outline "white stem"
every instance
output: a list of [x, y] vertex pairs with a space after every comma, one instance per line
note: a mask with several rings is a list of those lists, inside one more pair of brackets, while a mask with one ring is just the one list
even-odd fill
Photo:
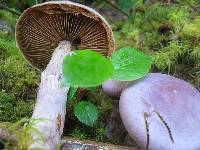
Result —
[[[29, 149], [40, 148], [40, 149], [49, 150], [53, 150], [60, 146], [60, 141], [63, 130], [65, 117], [66, 107], [67, 94], [70, 87], [65, 87], [64, 89], [61, 85], [62, 75], [62, 64], [63, 60], [66, 55], [70, 54], [71, 48], [71, 43], [68, 41], [61, 41], [58, 46], [55, 50], [49, 63], [46, 68], [42, 73], [41, 78], [41, 82], [39, 87], [39, 91], [37, 96], [37, 100], [34, 111], [32, 116], [34, 127], [41, 133], [43, 138], [44, 138], [44, 141], [41, 141], [41, 135], [35, 132], [32, 133], [33, 139], [34, 139], [34, 143], [30, 145]], [[35, 118], [37, 120], [34, 122]]]

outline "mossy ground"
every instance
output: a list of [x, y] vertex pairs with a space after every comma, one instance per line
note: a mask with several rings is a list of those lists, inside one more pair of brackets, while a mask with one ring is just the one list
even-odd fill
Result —
[[[152, 69], [153, 72], [159, 72], [168, 73], [183, 79], [189, 82], [200, 90], [200, 14], [195, 8], [197, 4], [195, 2], [189, 4], [183, 1], [178, 4], [152, 3], [146, 5], [138, 6], [128, 19], [121, 21], [117, 21], [111, 24], [115, 36], [117, 49], [124, 47], [135, 47], [153, 56], [154, 62]], [[37, 88], [40, 81], [40, 73], [28, 65], [24, 60], [19, 52], [14, 39], [14, 34], [0, 30], [0, 122], [14, 122], [19, 120], [24, 117], [28, 118], [31, 116], [36, 97]], [[112, 102], [102, 92], [99, 88], [94, 89], [90, 89], [83, 93], [80, 89], [74, 100], [68, 101], [67, 108], [66, 127], [64, 133], [65, 135], [69, 135], [81, 139], [90, 139], [98, 141], [106, 141], [105, 130], [105, 123], [110, 113], [112, 106]], [[88, 100], [97, 105], [100, 113], [100, 116], [97, 123], [93, 128], [85, 126], [76, 119], [73, 113], [73, 106], [81, 100]], [[5, 11], [0, 10], [0, 18], [6, 20], [13, 28], [18, 17]], [[115, 138], [111, 143], [121, 144], [124, 141], [115, 141]]]

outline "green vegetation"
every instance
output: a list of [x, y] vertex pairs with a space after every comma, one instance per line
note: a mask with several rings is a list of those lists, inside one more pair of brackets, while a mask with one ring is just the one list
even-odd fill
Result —
[[8, 33], [1, 31], [0, 38], [1, 36], [0, 43], [0, 48], [1, 52], [0, 59], [0, 78], [1, 76], [0, 85], [0, 105], [1, 103], [0, 109], [1, 113], [0, 114], [0, 121], [7, 121], [11, 122], [16, 121], [22, 118], [23, 117], [28, 117], [31, 115], [36, 94], [35, 92], [38, 84], [38, 76], [36, 72], [32, 69], [28, 65], [19, 54], [18, 48], [17, 50], [15, 42], [13, 39], [13, 36]]
[[111, 77], [113, 74], [113, 66], [111, 62], [100, 54], [96, 52], [89, 50], [80, 50], [73, 52], [71, 55], [64, 58], [63, 67], [63, 73], [64, 77], [63, 84], [67, 84], [69, 87], [69, 85], [73, 87], [91, 87], [96, 86], [101, 84]]
[[[34, 126], [35, 123], [40, 122], [48, 121], [49, 120], [39, 119], [32, 120], [24, 118], [23, 118], [18, 121], [15, 121], [17, 122], [11, 124], [9, 123], [0, 124], [0, 128], [5, 130], [9, 135], [10, 138], [6, 139], [5, 139], [2, 141], [0, 141], [0, 147], [1, 149], [10, 150], [26, 150], [30, 145], [34, 143], [34, 141], [32, 137], [32, 133], [40, 135], [38, 136], [40, 141], [43, 142], [44, 140], [43, 136]], [[5, 145], [2, 147], [1, 148], [1, 143]], [[38, 150], [40, 150], [39, 147]]]
[[75, 105], [74, 109], [74, 113], [75, 115], [78, 119], [78, 120], [87, 125], [92, 127], [95, 124], [98, 117], [98, 112], [97, 107], [90, 102], [82, 101], [81, 102]]
[[14, 94], [8, 93], [4, 92], [6, 91], [1, 91], [0, 94], [0, 107], [0, 120], [6, 122], [12, 122], [18, 120], [19, 120], [23, 117], [29, 117], [31, 116], [34, 104], [34, 102], [30, 100], [25, 101], [21, 100], [16, 100], [14, 96]]
[[114, 52], [111, 57], [111, 60], [114, 66], [114, 74], [112, 78], [112, 79], [116, 80], [129, 81], [138, 79], [146, 75], [149, 71], [151, 67], [151, 57], [148, 56], [143, 53], [139, 50], [137, 50], [133, 48], [122, 48], [119, 50]]
[[75, 87], [93, 87], [99, 85], [100, 85], [107, 80], [110, 79], [129, 81], [138, 79], [144, 76], [149, 72], [151, 65], [151, 58], [140, 51], [133, 48], [122, 48], [112, 54], [111, 58], [107, 59], [105, 57], [94, 51], [88, 50], [77, 50], [70, 55], [71, 56], [67, 56], [64, 58], [63, 67], [63, 76], [64, 74], [63, 85], [65, 85]]

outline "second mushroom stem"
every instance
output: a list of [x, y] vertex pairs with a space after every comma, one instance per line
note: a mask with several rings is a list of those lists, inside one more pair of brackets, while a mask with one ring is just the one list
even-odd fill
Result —
[[33, 125], [39, 132], [33, 132], [32, 134], [34, 142], [34, 143], [30, 145], [29, 149], [38, 148], [51, 150], [55, 149], [60, 146], [60, 141], [63, 130], [66, 110], [67, 92], [68, 94], [69, 87], [62, 87], [61, 83], [62, 77], [63, 79], [62, 72], [62, 66], [63, 60], [65, 56], [70, 54], [71, 50], [71, 43], [68, 41], [61, 41], [58, 46], [55, 50], [49, 63], [46, 68], [42, 73], [41, 77], [41, 81], [37, 97], [37, 100], [32, 117]]

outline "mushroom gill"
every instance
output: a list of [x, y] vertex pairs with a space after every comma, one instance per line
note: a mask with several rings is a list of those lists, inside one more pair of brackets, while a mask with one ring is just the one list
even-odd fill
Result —
[[50, 10], [47, 11], [36, 7], [30, 10], [26, 10], [28, 13], [22, 17], [18, 23], [17, 32], [16, 36], [18, 37], [18, 44], [23, 54], [28, 61], [35, 67], [41, 70], [44, 70], [50, 59], [55, 48], [58, 46], [59, 42], [64, 40], [71, 41], [73, 46], [74, 46], [78, 49], [89, 49], [94, 50], [103, 55], [108, 56], [113, 49], [113, 42], [110, 38], [110, 36], [108, 33], [108, 29], [106, 29], [105, 24], [100, 18], [90, 16], [86, 13], [79, 12], [77, 11], [76, 13], [64, 10], [60, 7], [54, 7]]

